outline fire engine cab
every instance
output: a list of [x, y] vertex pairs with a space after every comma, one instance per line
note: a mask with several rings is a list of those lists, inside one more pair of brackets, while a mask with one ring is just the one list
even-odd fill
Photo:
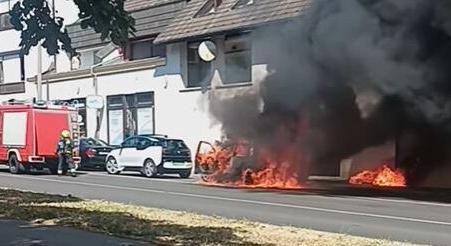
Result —
[[[0, 164], [7, 164], [11, 173], [17, 174], [29, 171], [37, 171], [47, 169], [53, 173], [57, 173], [57, 160], [56, 147], [63, 129], [71, 131], [74, 142], [74, 149], [78, 150], [79, 134], [78, 113], [76, 109], [69, 107], [44, 104], [24, 103], [4, 103], [0, 108]], [[77, 153], [79, 151], [75, 151], [73, 160], [77, 167], [80, 160]]]

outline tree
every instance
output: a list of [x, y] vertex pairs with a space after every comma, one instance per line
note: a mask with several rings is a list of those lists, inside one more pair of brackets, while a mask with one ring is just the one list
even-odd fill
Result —
[[[71, 55], [75, 55], [76, 51], [71, 44], [71, 40], [64, 26], [64, 18], [53, 15], [48, 0], [19, 0], [13, 7], [10, 12], [11, 18], [11, 23], [15, 29], [21, 32], [21, 41], [20, 46], [22, 55], [27, 55], [32, 47], [38, 45], [40, 41], [49, 55], [53, 55], [58, 54], [61, 49]], [[134, 27], [135, 21], [131, 15], [124, 10], [124, 0], [73, 0], [79, 10], [80, 25], [83, 29], [90, 28], [101, 34], [101, 40], [109, 39], [115, 44], [121, 46], [125, 44], [130, 36], [136, 31]]]

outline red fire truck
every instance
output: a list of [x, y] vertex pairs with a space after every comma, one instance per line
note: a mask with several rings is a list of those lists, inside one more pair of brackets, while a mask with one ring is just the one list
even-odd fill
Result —
[[[48, 169], [53, 173], [57, 173], [57, 162], [56, 147], [62, 130], [66, 129], [71, 131], [74, 140], [75, 150], [78, 149], [79, 130], [78, 117], [78, 113], [76, 109], [68, 107], [43, 104], [39, 105], [31, 103], [9, 103], [0, 106], [0, 163], [8, 165], [11, 173], [17, 174], [29, 171], [34, 171]], [[77, 153], [74, 153], [74, 162], [78, 165], [80, 159]]]

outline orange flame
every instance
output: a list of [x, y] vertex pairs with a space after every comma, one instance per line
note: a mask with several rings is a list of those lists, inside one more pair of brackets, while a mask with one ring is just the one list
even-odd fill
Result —
[[349, 182], [352, 184], [362, 185], [363, 184], [367, 184], [376, 186], [395, 187], [406, 187], [406, 180], [404, 174], [401, 170], [392, 170], [388, 165], [384, 165], [376, 170], [368, 170], [361, 172], [350, 178]]
[[[240, 140], [237, 144], [232, 147], [223, 147], [216, 145], [212, 151], [197, 156], [197, 160], [200, 166], [205, 170], [215, 170], [210, 175], [206, 176], [201, 184], [207, 185], [231, 187], [254, 188], [296, 189], [301, 187], [297, 174], [298, 172], [292, 163], [293, 152], [288, 151], [278, 159], [270, 152], [262, 149], [253, 154], [246, 141]], [[237, 168], [240, 172], [237, 178], [226, 178], [233, 175], [233, 169]], [[259, 168], [254, 169], [246, 166], [252, 166], [258, 164]]]

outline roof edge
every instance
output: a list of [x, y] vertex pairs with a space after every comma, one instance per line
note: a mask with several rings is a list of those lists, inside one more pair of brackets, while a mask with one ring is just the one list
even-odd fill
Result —
[[283, 24], [290, 21], [294, 20], [295, 18], [302, 17], [302, 15], [297, 16], [299, 17], [291, 17], [273, 21], [261, 23], [245, 26], [238, 28], [234, 28], [222, 30], [220, 31], [203, 34], [195, 35], [179, 38], [172, 39], [170, 38], [161, 40], [158, 35], [157, 37], [154, 41], [155, 44], [166, 44], [173, 43], [190, 40], [195, 39], [199, 39], [217, 35], [226, 34], [233, 31], [243, 32], [247, 31], [251, 31], [259, 28], [263, 26], [264, 25], [272, 25]]
[[[157, 57], [142, 60], [134, 61], [130, 61], [118, 64], [115, 64], [97, 67], [93, 69], [93, 72], [97, 74], [97, 76], [103, 76], [131, 72], [149, 69], [152, 69], [166, 65], [166, 59]], [[92, 77], [91, 70], [90, 68], [84, 69], [76, 70], [65, 72], [49, 74], [43, 76], [43, 83], [52, 83], [69, 81], [70, 80], [83, 79]], [[36, 83], [36, 76], [27, 79], [27, 82]]]

